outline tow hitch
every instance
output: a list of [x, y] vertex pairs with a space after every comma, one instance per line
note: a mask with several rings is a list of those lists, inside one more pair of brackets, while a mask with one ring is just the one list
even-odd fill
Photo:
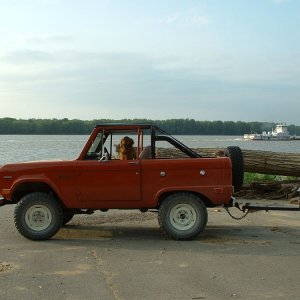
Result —
[[[232, 198], [229, 204], [225, 205], [224, 206], [225, 209], [232, 218], [236, 220], [240, 220], [246, 217], [249, 212], [254, 212], [263, 210], [267, 212], [270, 211], [300, 211], [300, 200], [298, 201], [298, 205], [284, 204], [280, 204], [282, 205], [275, 204], [269, 200], [266, 201], [271, 204], [266, 204], [262, 202], [266, 202], [265, 201], [257, 200], [251, 203], [251, 201], [245, 202], [245, 199], [240, 202], [238, 201], [234, 198]], [[228, 209], [232, 207], [236, 207], [239, 211], [243, 212], [243, 215], [239, 217], [234, 216]], [[257, 204], [257, 202], [261, 202], [260, 201], [263, 203], [261, 204]]]

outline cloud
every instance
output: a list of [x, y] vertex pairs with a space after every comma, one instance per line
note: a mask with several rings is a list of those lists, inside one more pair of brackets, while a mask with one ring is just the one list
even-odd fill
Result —
[[209, 16], [193, 15], [192, 16], [188, 16], [186, 19], [187, 24], [191, 24], [200, 25], [209, 24], [210, 22], [209, 18], [207, 17]]
[[[138, 53], [114, 52], [88, 52], [66, 51], [39, 51], [28, 50], [9, 52], [1, 55], [0, 76], [1, 81], [14, 80], [20, 80], [24, 82], [40, 80], [53, 80], [64, 78], [68, 80], [77, 78], [78, 82], [88, 82], [92, 83], [96, 81], [112, 85], [114, 83], [122, 84], [130, 82], [155, 82], [161, 86], [165, 83], [176, 82], [183, 79], [189, 82], [201, 82], [214, 81], [244, 84], [272, 84], [298, 87], [300, 83], [300, 64], [294, 63], [300, 60], [300, 56], [288, 57], [270, 57], [247, 61], [237, 57], [233, 60], [231, 56], [205, 56], [201, 54], [192, 58], [188, 56], [169, 56], [153, 57]], [[293, 61], [293, 64], [287, 64], [286, 61]]]
[[178, 21], [180, 17], [180, 14], [179, 13], [175, 13], [175, 14], [170, 15], [166, 17], [164, 21], [169, 24], [174, 23]]
[[[108, 81], [114, 81], [118, 79], [124, 81], [133, 80], [138, 80], [144, 76], [151, 76], [152, 80], [156, 78], [166, 77], [170, 80], [180, 76], [191, 79], [208, 80], [215, 79], [223, 81], [240, 83], [245, 82], [251, 83], [259, 82], [270, 83], [274, 82], [289, 85], [299, 86], [300, 68], [300, 55], [296, 55], [288, 57], [274, 56], [264, 57], [248, 60], [243, 57], [234, 57], [223, 55], [204, 55], [201, 53], [197, 56], [190, 57], [189, 55], [173, 56], [156, 56], [154, 57], [140, 53], [120, 52], [95, 52], [73, 51], [48, 51], [26, 50], [8, 52], [1, 55], [1, 61], [0, 76], [3, 81], [8, 73], [12, 74], [12, 69], [19, 79], [21, 74], [26, 74], [24, 80], [31, 77], [31, 73], [35, 75], [40, 74], [50, 75], [56, 71], [62, 74], [67, 74], [68, 79], [71, 76], [89, 78], [92, 82], [94, 75]], [[289, 61], [294, 62], [289, 64]]]
[[167, 15], [158, 19], [147, 19], [148, 23], [149, 22], [172, 25], [177, 25], [185, 27], [196, 26], [200, 26], [210, 24], [210, 20], [209, 16], [204, 15], [200, 13], [197, 9], [190, 9], [186, 11], [181, 13], [177, 12]]
[[288, 0], [273, 0], [271, 1], [277, 4], [282, 4], [290, 1]]
[[54, 35], [36, 36], [31, 36], [23, 35], [22, 37], [21, 35], [21, 40], [27, 43], [34, 44], [54, 44], [58, 43], [59, 44], [64, 43], [68, 43], [73, 41], [73, 37], [72, 36], [62, 35]]
[[44, 6], [54, 5], [59, 4], [59, 0], [38, 0], [37, 3], [38, 4]]
[[13, 51], [2, 55], [1, 59], [2, 63], [13, 64], [30, 64], [44, 62], [48, 62], [51, 58], [51, 54], [47, 52], [43, 51], [31, 50], [27, 50], [23, 51]]
[[[119, 118], [147, 117], [160, 119], [176, 117], [188, 117], [198, 119], [247, 120], [255, 119], [266, 120], [264, 116], [271, 106], [273, 116], [283, 114], [293, 116], [298, 112], [293, 101], [298, 101], [300, 92], [298, 76], [300, 72], [299, 68], [295, 68], [294, 73], [287, 76], [281, 72], [281, 78], [269, 71], [269, 66], [264, 66], [264, 72], [258, 69], [258, 64], [252, 66], [225, 57], [197, 58], [191, 59], [180, 57], [150, 57], [141, 53], [111, 52], [81, 52], [71, 51], [49, 52], [25, 51], [6, 54], [6, 63], [1, 58], [0, 69], [0, 78], [2, 85], [0, 89], [0, 98], [12, 102], [6, 107], [17, 105], [18, 101], [27, 104], [27, 117], [63, 117], [92, 119], [100, 117]], [[284, 101], [291, 109], [274, 106], [273, 103], [282, 103], [280, 99], [288, 99]], [[260, 110], [256, 111], [258, 101], [260, 105]], [[289, 82], [295, 76], [293, 85]], [[288, 70], [284, 70], [287, 75]], [[290, 120], [282, 117], [286, 121]]]

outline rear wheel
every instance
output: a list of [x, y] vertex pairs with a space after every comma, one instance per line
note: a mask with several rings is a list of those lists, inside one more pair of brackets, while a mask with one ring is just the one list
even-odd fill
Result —
[[172, 238], [179, 240], [183, 240], [195, 238], [199, 233], [203, 231], [207, 223], [207, 210], [204, 204], [199, 197], [193, 194], [183, 192], [179, 193], [176, 193], [169, 196], [164, 200], [160, 207], [158, 215], [159, 224], [163, 232], [164, 232]]
[[61, 228], [63, 220], [63, 212], [62, 208], [60, 204], [52, 195], [40, 192], [36, 192], [27, 195], [22, 198], [18, 203], [15, 209], [14, 214], [14, 219], [15, 225], [18, 231], [25, 237], [32, 240], [43, 240], [51, 238], [57, 231]]

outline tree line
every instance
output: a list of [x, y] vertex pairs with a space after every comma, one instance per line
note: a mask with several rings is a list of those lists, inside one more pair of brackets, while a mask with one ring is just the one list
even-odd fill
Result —
[[[107, 119], [87, 120], [72, 119], [70, 120], [66, 118], [62, 119], [30, 119], [0, 118], [0, 134], [63, 134], [67, 135], [76, 134], [89, 134], [96, 124], [117, 123], [123, 123], [127, 124], [138, 123], [152, 123], [157, 125], [166, 131], [171, 134], [186, 135], [242, 135], [246, 133], [259, 133], [263, 131], [269, 131], [275, 127], [275, 123], [258, 122], [228, 121], [200, 121], [192, 119], [176, 119], [160, 120], [138, 119], [131, 119], [113, 120]], [[290, 134], [300, 136], [300, 126], [290, 125], [288, 127]]]

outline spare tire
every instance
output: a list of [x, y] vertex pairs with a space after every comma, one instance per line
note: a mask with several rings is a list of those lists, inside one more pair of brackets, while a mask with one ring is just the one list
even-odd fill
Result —
[[231, 159], [232, 165], [232, 185], [234, 186], [234, 190], [235, 192], [240, 190], [243, 184], [244, 178], [244, 163], [243, 156], [242, 152], [240, 148], [236, 146], [230, 146], [226, 148], [225, 154]]

